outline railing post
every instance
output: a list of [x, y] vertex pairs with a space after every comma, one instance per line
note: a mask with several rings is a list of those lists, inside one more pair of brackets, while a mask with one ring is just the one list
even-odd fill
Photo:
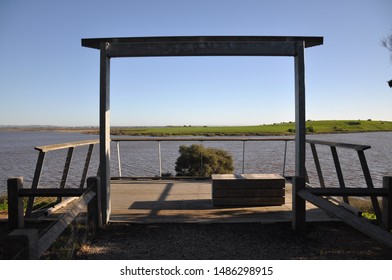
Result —
[[[339, 183], [339, 187], [343, 189], [346, 188], [344, 179], [340, 163], [336, 147], [332, 146], [330, 146], [331, 152], [332, 154], [335, 167]], [[348, 204], [349, 204], [349, 200], [347, 196], [343, 196], [343, 201]]]
[[101, 204], [101, 200], [100, 193], [101, 195], [100, 186], [100, 181], [99, 177], [89, 177], [87, 180], [87, 186], [88, 190], [89, 188], [96, 193], [95, 197], [92, 199], [88, 205], [88, 225], [89, 225], [93, 224], [95, 229], [101, 228], [103, 223], [102, 216], [101, 211], [102, 213]]
[[80, 188], [82, 189], [83, 188], [86, 181], [86, 179], [89, 167], [90, 162], [94, 147], [94, 144], [90, 144], [88, 150], [86, 157], [85, 163], [81, 179], [79, 187]]
[[320, 163], [316, 147], [314, 143], [310, 143], [312, 153], [315, 165], [319, 180], [320, 186], [320, 187], [324, 188], [325, 187], [325, 183], [324, 180]]
[[389, 191], [388, 192], [387, 196], [382, 198], [382, 220], [384, 228], [389, 231], [392, 230], [392, 176], [384, 176], [383, 179], [383, 188], [387, 189]]
[[162, 142], [158, 141], [158, 153], [159, 169], [159, 176], [157, 177], [161, 178], [162, 176], [162, 165], [161, 150], [161, 143]]
[[[68, 150], [68, 151], [65, 163], [61, 180], [60, 185], [60, 189], [65, 188], [66, 183], [68, 175], [72, 160], [74, 149], [74, 147], [70, 147]], [[58, 197], [57, 199], [57, 203], [61, 202], [62, 201], [62, 197]]]
[[[31, 188], [33, 189], [37, 189], [39, 184], [40, 177], [42, 172], [42, 168], [44, 163], [45, 156], [45, 152], [41, 151], [40, 150], [36, 165], [36, 167], [35, 171]], [[30, 197], [28, 201], [27, 207], [26, 210], [26, 217], [29, 217], [32, 211], [34, 202], [34, 197]]]
[[[357, 151], [361, 165], [365, 179], [368, 188], [370, 189], [374, 189], [374, 187], [369, 168], [367, 164], [366, 158], [363, 150], [357, 150]], [[376, 215], [377, 221], [380, 225], [382, 222], [382, 215], [380, 206], [378, 200], [376, 196], [370, 196], [374, 210]]]
[[243, 150], [242, 165], [242, 174], [246, 173], [245, 172], [245, 146], [246, 142], [247, 141], [243, 140]]
[[24, 228], [24, 217], [23, 198], [18, 196], [18, 191], [23, 188], [23, 177], [17, 177], [15, 178], [9, 178], [7, 182], [8, 202], [8, 226], [9, 230]]
[[116, 143], [117, 150], [117, 154], [118, 164], [119, 177], [122, 177], [122, 168], [121, 164], [120, 149], [120, 143], [118, 140]]
[[286, 176], [285, 175], [286, 164], [287, 152], [287, 142], [289, 141], [285, 141], [285, 145], [284, 156], [283, 166], [282, 177]]

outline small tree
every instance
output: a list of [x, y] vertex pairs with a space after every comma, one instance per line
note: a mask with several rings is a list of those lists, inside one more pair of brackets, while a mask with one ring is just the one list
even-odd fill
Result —
[[233, 160], [230, 154], [226, 151], [219, 149], [211, 148], [207, 148], [201, 145], [194, 144], [190, 146], [181, 145], [179, 149], [180, 156], [177, 159], [175, 169], [177, 176], [191, 176], [208, 177], [212, 174], [217, 174], [232, 173], [234, 169], [233, 164]]

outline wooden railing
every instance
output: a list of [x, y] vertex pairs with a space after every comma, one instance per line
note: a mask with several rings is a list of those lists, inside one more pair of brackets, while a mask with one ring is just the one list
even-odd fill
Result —
[[[77, 189], [61, 189], [57, 188], [43, 189], [23, 189], [23, 177], [17, 177], [8, 179], [8, 202], [9, 206], [8, 215], [8, 228], [11, 232], [6, 237], [4, 252], [5, 259], [39, 259], [44, 253], [79, 214], [87, 207], [87, 224], [89, 227], [98, 228], [102, 226], [100, 199], [100, 182], [98, 177], [91, 177], [87, 179], [87, 188]], [[34, 228], [26, 228], [23, 210], [23, 197], [55, 197], [57, 196], [66, 197], [79, 197], [67, 206], [68, 210], [60, 215], [45, 231], [41, 232]]]
[[[61, 180], [59, 184], [60, 190], [65, 188], [69, 172], [74, 151], [76, 147], [88, 146], [88, 150], [86, 156], [84, 166], [82, 170], [81, 179], [80, 178], [79, 188], [82, 189], [86, 182], [87, 173], [89, 169], [90, 163], [91, 158], [95, 144], [99, 143], [99, 140], [89, 140], [85, 141], [79, 141], [59, 144], [43, 146], [35, 147], [35, 150], [39, 151], [39, 153], [32, 183], [31, 188], [33, 192], [38, 189], [39, 184], [44, 163], [46, 153], [57, 150], [68, 149]], [[33, 208], [34, 200], [34, 196], [33, 194], [29, 196], [26, 211], [26, 217], [30, 216]], [[58, 201], [59, 203], [61, 200], [61, 196], [59, 196]]]
[[[331, 151], [334, 164], [339, 184], [338, 188], [327, 188], [339, 196], [343, 197], [344, 203], [349, 204], [348, 196], [370, 196], [374, 211], [378, 221], [380, 224], [382, 220], [381, 217], [382, 215], [380, 206], [377, 197], [384, 194], [383, 191], [375, 190], [365, 155], [363, 151], [370, 149], [372, 146], [325, 141], [307, 139], [306, 142], [310, 144], [311, 149], [317, 173], [321, 189], [323, 190], [311, 190], [311, 192], [318, 193], [327, 193], [326, 186], [323, 175], [317, 151], [316, 145], [328, 146]], [[337, 150], [337, 148], [349, 149], [357, 152], [366, 184], [367, 188], [353, 188], [347, 189], [342, 170]]]
[[[306, 218], [306, 211], [305, 202], [307, 201], [322, 209], [347, 224], [378, 241], [392, 248], [392, 235], [390, 232], [392, 229], [392, 176], [387, 176], [383, 177], [383, 188], [375, 188], [371, 178], [364, 151], [371, 148], [370, 146], [314, 140], [307, 140], [311, 147], [312, 152], [320, 184], [318, 188], [311, 185], [305, 177], [293, 177], [293, 222], [292, 224], [294, 229], [304, 229]], [[363, 188], [346, 186], [343, 175], [337, 151], [337, 148], [351, 149], [357, 152], [365, 179], [367, 187]], [[339, 183], [338, 187], [326, 186], [322, 173], [321, 167], [316, 149], [316, 145], [322, 145], [330, 147]], [[345, 203], [349, 203], [348, 196], [359, 197], [370, 197], [377, 219], [377, 225], [371, 223], [366, 219], [347, 211], [347, 207], [342, 207]], [[344, 203], [336, 205], [336, 201], [330, 201], [335, 197], [343, 197]], [[382, 197], [382, 207], [380, 207], [378, 197]]]

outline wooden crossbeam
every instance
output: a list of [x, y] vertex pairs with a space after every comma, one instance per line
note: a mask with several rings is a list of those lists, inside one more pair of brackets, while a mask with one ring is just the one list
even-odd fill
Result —
[[19, 189], [18, 192], [18, 196], [21, 197], [59, 197], [57, 196], [66, 197], [75, 197], [83, 195], [83, 193], [87, 190], [83, 189], [70, 188], [68, 189], [50, 188], [44, 189]]

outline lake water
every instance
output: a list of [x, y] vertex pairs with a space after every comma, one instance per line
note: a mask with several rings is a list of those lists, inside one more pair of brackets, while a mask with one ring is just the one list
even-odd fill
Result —
[[[33, 147], [46, 145], [99, 138], [94, 135], [86, 135], [78, 133], [46, 132], [18, 132], [0, 131], [0, 194], [6, 194], [6, 178], [17, 176], [24, 176], [26, 187], [30, 187], [34, 172], [38, 153]], [[313, 139], [368, 145], [373, 147], [365, 152], [366, 156], [375, 187], [382, 187], [382, 176], [392, 175], [392, 132], [373, 133], [309, 135], [308, 138]], [[157, 142], [121, 142], [120, 147], [123, 176], [154, 176], [159, 174], [158, 147]], [[283, 174], [284, 142], [247, 142], [245, 149], [245, 173], [276, 173]], [[357, 153], [353, 150], [343, 149], [338, 149], [344, 177], [347, 186], [366, 187]], [[47, 153], [41, 178], [40, 186], [49, 186], [54, 187], [59, 186], [67, 151], [61, 150]], [[337, 186], [338, 182], [329, 146], [317, 146], [317, 148], [324, 177], [327, 186]], [[182, 144], [189, 145], [193, 142], [161, 142], [162, 164], [162, 172], [175, 174], [174, 167], [178, 154], [178, 147]], [[202, 145], [225, 149], [233, 156], [236, 173], [241, 173], [243, 164], [242, 157], [243, 146], [242, 142], [214, 142], [204, 141]], [[68, 179], [68, 186], [78, 186], [84, 162], [88, 147], [75, 148], [72, 164]], [[294, 175], [294, 142], [288, 142], [285, 175]], [[317, 175], [309, 145], [307, 143], [307, 171], [312, 184], [318, 185]], [[112, 142], [111, 159], [112, 176], [119, 176], [116, 145]], [[88, 176], [95, 176], [98, 166], [98, 146], [96, 144]]]

